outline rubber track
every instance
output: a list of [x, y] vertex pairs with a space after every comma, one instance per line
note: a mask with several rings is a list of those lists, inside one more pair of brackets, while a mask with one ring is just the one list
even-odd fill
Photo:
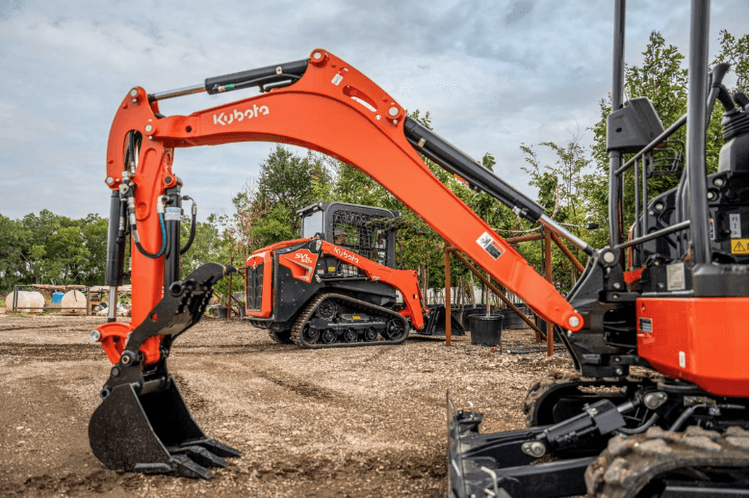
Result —
[[[616, 498], [633, 497], [652, 480], [663, 473], [678, 469], [695, 467], [732, 468], [745, 468], [744, 476], [748, 476], [748, 431], [738, 427], [731, 427], [723, 434], [703, 429], [697, 426], [690, 426], [683, 432], [670, 432], [657, 427], [652, 427], [642, 434], [625, 438], [617, 436], [610, 439], [608, 446], [586, 470], [585, 479], [589, 496]], [[746, 486], [744, 482], [738, 485]]]
[[536, 425], [535, 420], [537, 417], [536, 409], [541, 401], [550, 394], [555, 391], [561, 389], [584, 387], [601, 388], [624, 387], [628, 385], [642, 385], [646, 383], [652, 383], [654, 380], [643, 377], [628, 377], [616, 380], [590, 379], [586, 380], [577, 375], [569, 375], [558, 372], [554, 372], [551, 374], [542, 378], [533, 385], [529, 390], [523, 404], [523, 412], [530, 427]]
[[[327, 293], [319, 296], [307, 305], [300, 315], [292, 328], [291, 335], [291, 339], [297, 346], [312, 349], [319, 349], [341, 347], [350, 347], [391, 345], [403, 343], [409, 335], [409, 323], [403, 316], [389, 309], [373, 305], [365, 301], [359, 300], [345, 295], [333, 293]], [[311, 345], [305, 343], [300, 339], [299, 335], [303, 327], [310, 319], [320, 303], [324, 300], [330, 298], [337, 299], [346, 301], [360, 308], [369, 312], [376, 312], [381, 315], [386, 315], [392, 318], [399, 319], [403, 321], [405, 332], [403, 338], [396, 341], [378, 340], [370, 342], [365, 342], [322, 344], [323, 343]]]
[[268, 328], [268, 333], [270, 338], [276, 343], [281, 344], [292, 344], [293, 342], [290, 337], [282, 337], [280, 336], [275, 332], [269, 329]]

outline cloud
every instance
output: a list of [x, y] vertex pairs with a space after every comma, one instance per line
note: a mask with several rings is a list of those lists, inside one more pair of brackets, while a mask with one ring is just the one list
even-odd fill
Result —
[[[139, 84], [151, 93], [200, 84], [207, 77], [306, 58], [314, 48], [323, 47], [355, 66], [410, 110], [430, 111], [436, 132], [477, 159], [489, 151], [498, 159], [497, 173], [520, 190], [529, 191], [518, 146], [547, 140], [565, 141], [575, 127], [588, 127], [598, 120], [598, 103], [610, 90], [613, 5], [602, 1], [437, 0], [428, 4], [398, 0], [327, 0], [319, 2], [284, 0], [263, 3], [227, 0], [218, 8], [206, 8], [205, 1], [157, 2], [152, 0], [55, 2], [50, 0], [0, 1], [0, 42], [4, 50], [0, 65], [5, 84], [0, 106], [0, 214], [16, 218], [45, 208], [79, 218], [93, 211], [107, 216], [109, 191], [103, 184], [107, 140], [113, 116], [129, 89]], [[236, 144], [176, 151], [174, 171], [186, 181], [185, 193], [197, 198], [202, 215], [215, 211], [232, 212], [231, 197], [253, 176], [271, 149], [267, 144]], [[626, 55], [629, 63], [638, 63], [651, 30], [658, 30], [684, 53], [688, 52], [688, 4], [632, 0], [628, 4]], [[738, 36], [748, 32], [748, 4], [740, 0], [713, 0], [712, 5], [712, 55], [721, 27]], [[165, 115], [186, 114], [249, 96], [250, 91], [219, 96], [199, 95], [159, 102]]]
[[533, 7], [533, 2], [529, 1], [519, 1], [514, 3], [511, 13], [506, 16], [505, 20], [506, 24], [514, 23], [525, 17], [526, 15], [530, 13]]

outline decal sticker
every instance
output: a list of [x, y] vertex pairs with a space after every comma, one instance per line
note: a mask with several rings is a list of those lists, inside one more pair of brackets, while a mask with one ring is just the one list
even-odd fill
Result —
[[485, 232], [476, 240], [477, 244], [481, 246], [493, 259], [497, 259], [502, 253], [502, 251], [489, 233]]
[[224, 126], [231, 124], [236, 121], [240, 122], [246, 119], [251, 119], [270, 114], [269, 107], [265, 105], [259, 106], [255, 103], [253, 107], [244, 110], [240, 109], [235, 109], [217, 114], [213, 114], [213, 124]]
[[741, 217], [739, 213], [730, 213], [729, 216], [730, 225], [730, 229], [731, 233], [730, 238], [734, 239], [738, 239], [742, 238]]
[[749, 255], [749, 239], [745, 238], [746, 239], [732, 239], [731, 244], [731, 250], [732, 254], [745, 255]]
[[343, 76], [340, 74], [336, 74], [333, 79], [332, 82], [335, 86], [338, 86], [343, 79]]
[[648, 318], [639, 318], [639, 328], [641, 332], [648, 333], [652, 333], [653, 331], [652, 323], [652, 319]]
[[685, 277], [685, 264], [681, 262], [673, 264], [667, 266], [667, 289], [670, 291], [684, 290], [686, 288]]
[[308, 249], [302, 249], [290, 254], [284, 254], [279, 257], [279, 263], [291, 270], [293, 278], [309, 283], [311, 282], [314, 275], [314, 270], [319, 255], [311, 253]]
[[182, 210], [178, 207], [165, 207], [164, 221], [181, 221]]
[[335, 256], [343, 260], [347, 260], [355, 264], [359, 262], [358, 257], [351, 253], [336, 246], [335, 246], [333, 250]]

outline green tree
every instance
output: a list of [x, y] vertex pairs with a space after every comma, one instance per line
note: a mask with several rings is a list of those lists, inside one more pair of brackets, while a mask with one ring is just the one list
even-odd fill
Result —
[[[625, 93], [627, 97], [646, 97], [650, 99], [661, 121], [668, 127], [687, 112], [687, 70], [684, 66], [685, 58], [674, 45], [668, 45], [660, 33], [652, 31], [640, 65], [625, 67]], [[606, 120], [611, 110], [611, 98], [600, 100], [600, 121], [591, 128], [595, 135], [592, 153], [595, 169], [594, 173], [584, 179], [584, 192], [587, 202], [592, 206], [590, 216], [603, 228], [608, 222], [607, 212], [609, 173], [609, 158], [606, 148]], [[733, 65], [729, 71], [737, 76], [737, 88], [747, 91], [748, 71], [747, 54], [748, 36], [737, 39], [727, 32], [721, 31], [721, 50], [712, 63], [727, 62]], [[717, 104], [714, 108], [707, 136], [707, 173], [715, 172], [718, 164], [718, 152], [723, 144], [720, 125], [722, 110]], [[678, 163], [674, 175], [655, 175], [648, 179], [648, 187], [651, 198], [676, 186], [683, 168], [683, 162]], [[626, 228], [634, 223], [634, 176], [632, 168], [624, 176], [623, 215]], [[671, 136], [669, 147], [673, 150], [654, 153], [655, 158], [665, 160], [677, 156], [684, 158], [686, 128], [683, 127]], [[632, 155], [626, 154], [626, 162]]]

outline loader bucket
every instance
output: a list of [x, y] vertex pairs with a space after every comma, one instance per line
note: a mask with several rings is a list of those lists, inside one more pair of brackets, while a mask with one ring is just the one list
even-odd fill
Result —
[[167, 473], [187, 477], [211, 478], [212, 474], [206, 467], [224, 467], [228, 464], [222, 457], [239, 457], [242, 452], [206, 437], [192, 417], [170, 375], [168, 385], [165, 389], [139, 396], [131, 384], [126, 384], [115, 387], [95, 411], [89, 425], [89, 435], [90, 445], [95, 456], [106, 468], [149, 473]]
[[[438, 305], [430, 308], [429, 314], [425, 318], [425, 327], [420, 331], [415, 332], [421, 335], [438, 336], [442, 336], [446, 334], [445, 322], [446, 316], [446, 308], [442, 305]], [[451, 313], [451, 329], [452, 335], [465, 335], [464, 327]]]

